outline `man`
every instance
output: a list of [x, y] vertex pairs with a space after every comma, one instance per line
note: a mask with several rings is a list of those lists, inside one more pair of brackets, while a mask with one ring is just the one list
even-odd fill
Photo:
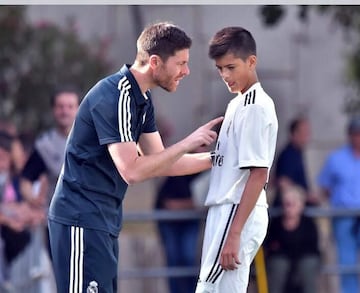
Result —
[[122, 222], [122, 203], [128, 184], [133, 184], [156, 176], [181, 175], [196, 173], [211, 167], [210, 153], [186, 154], [202, 145], [210, 145], [216, 138], [216, 132], [210, 129], [222, 121], [222, 117], [210, 121], [179, 142], [165, 149], [156, 127], [150, 89], [160, 87], [169, 92], [174, 92], [182, 78], [189, 74], [188, 62], [191, 40], [178, 26], [165, 22], [149, 25], [141, 34], [137, 41], [137, 54], [134, 64], [123, 66], [118, 72], [99, 81], [87, 94], [81, 104], [66, 147], [65, 162], [49, 209], [49, 223], [52, 254], [58, 293], [73, 292], [96, 292], [108, 293], [117, 291], [118, 248], [118, 237]]
[[227, 108], [216, 145], [216, 149], [212, 153], [212, 169], [209, 190], [205, 203], [209, 207], [206, 223], [199, 280], [197, 286], [196, 293], [214, 292], [243, 293], [247, 292], [250, 265], [265, 237], [268, 223], [267, 203], [265, 190], [275, 151], [278, 123], [273, 101], [264, 91], [258, 80], [256, 72], [256, 44], [250, 32], [240, 27], [226, 27], [216, 33], [210, 42], [209, 53], [210, 58], [214, 60], [219, 73], [231, 93], [237, 93], [236, 97], [231, 100]]
[[309, 187], [304, 157], [305, 148], [307, 147], [311, 136], [311, 131], [309, 122], [307, 118], [302, 116], [294, 118], [290, 123], [289, 128], [289, 140], [285, 147], [281, 151], [276, 162], [275, 172], [277, 193], [274, 202], [274, 206], [280, 206], [281, 202], [280, 197], [282, 190], [288, 186], [293, 184], [301, 186], [306, 192], [306, 205], [315, 204], [315, 197], [311, 195]]
[[[80, 101], [78, 90], [73, 85], [64, 85], [55, 89], [50, 101], [55, 125], [37, 138], [35, 142], [34, 148], [27, 161], [20, 175], [20, 190], [21, 194], [26, 201], [35, 208], [42, 212], [46, 215], [52, 195], [53, 195], [55, 187], [64, 159], [65, 146], [67, 138], [75, 118], [76, 113], [78, 109]], [[47, 225], [45, 223], [45, 233], [46, 245], [51, 259], [51, 256]]]
[[[51, 98], [51, 106], [55, 125], [50, 129], [39, 136], [35, 142], [35, 146], [24, 167], [21, 175], [20, 186], [21, 194], [27, 201], [35, 206], [44, 206], [47, 208], [54, 191], [57, 179], [59, 175], [64, 160], [65, 144], [79, 106], [80, 100], [79, 94], [76, 88], [69, 85], [56, 88]], [[34, 192], [34, 182], [38, 181], [45, 174], [48, 185], [48, 191], [37, 196]]]
[[[318, 176], [318, 183], [323, 195], [329, 198], [330, 206], [337, 208], [352, 209], [360, 209], [360, 116], [356, 116], [351, 118], [347, 129], [349, 142], [331, 153], [326, 160], [324, 165]], [[349, 217], [334, 217], [332, 221], [333, 232], [336, 243], [337, 256], [339, 265], [352, 267], [358, 264], [357, 258], [359, 251], [360, 227], [359, 218], [348, 216]], [[359, 285], [358, 276], [355, 272], [341, 275], [340, 282], [341, 293], [359, 292], [360, 288]]]

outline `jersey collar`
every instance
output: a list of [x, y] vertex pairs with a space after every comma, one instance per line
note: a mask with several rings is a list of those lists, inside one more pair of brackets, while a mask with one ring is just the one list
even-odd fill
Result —
[[252, 85], [250, 86], [252, 87], [248, 88], [246, 92], [242, 93], [243, 97], [244, 96], [249, 92], [252, 90], [260, 87], [260, 82], [258, 81]]
[[[124, 64], [120, 70], [120, 71], [129, 81], [131, 85], [131, 91], [132, 91], [134, 95], [136, 100], [136, 104], [140, 105], [145, 104], [147, 103], [148, 99], [143, 95], [137, 82], [135, 78], [129, 69], [130, 69], [131, 65], [129, 64]], [[145, 93], [147, 97], [150, 97], [151, 96], [149, 91], [148, 91]]]

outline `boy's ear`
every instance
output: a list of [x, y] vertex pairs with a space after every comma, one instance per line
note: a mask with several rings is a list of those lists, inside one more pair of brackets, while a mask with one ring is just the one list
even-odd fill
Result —
[[255, 69], [257, 64], [257, 57], [254, 55], [250, 55], [248, 58], [249, 65], [250, 69]]

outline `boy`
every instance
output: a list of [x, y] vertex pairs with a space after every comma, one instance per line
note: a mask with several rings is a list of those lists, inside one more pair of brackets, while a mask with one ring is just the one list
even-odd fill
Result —
[[215, 149], [212, 153], [212, 167], [210, 185], [205, 205], [209, 207], [208, 212], [205, 231], [200, 274], [196, 293], [214, 292], [229, 293], [243, 293], [247, 291], [250, 265], [266, 234], [268, 222], [267, 204], [265, 190], [274, 156], [276, 143], [278, 124], [273, 101], [263, 90], [258, 80], [256, 72], [256, 45], [251, 33], [240, 27], [226, 27], [215, 34], [210, 43], [209, 52], [209, 57], [214, 60], [220, 75], [231, 93], [237, 93], [236, 97], [230, 101], [225, 114]]

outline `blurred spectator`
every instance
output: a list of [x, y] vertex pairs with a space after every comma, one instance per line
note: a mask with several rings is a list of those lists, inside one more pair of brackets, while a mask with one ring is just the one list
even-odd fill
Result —
[[3, 258], [0, 261], [3, 265], [3, 271], [1, 272], [4, 282], [8, 277], [8, 269], [13, 260], [21, 253], [30, 241], [30, 233], [28, 229], [30, 227], [36, 225], [44, 219], [43, 215], [32, 210], [26, 202], [21, 201], [21, 196], [17, 192], [14, 186], [12, 178], [12, 156], [11, 151], [14, 140], [10, 134], [4, 131], [0, 131], [0, 229], [2, 241], [2, 251], [0, 252]]
[[[23, 142], [25, 135], [19, 135], [15, 124], [10, 121], [11, 120], [1, 119], [0, 122], [0, 132], [4, 133], [10, 137], [12, 142], [10, 151], [11, 155], [11, 171], [13, 183], [16, 193], [16, 195], [20, 195], [19, 178], [21, 172], [23, 168], [28, 156], [28, 152], [25, 150], [25, 146]], [[17, 199], [18, 201], [23, 200], [19, 196]], [[25, 139], [26, 140], [29, 138]]]
[[313, 219], [306, 216], [303, 213], [305, 201], [305, 192], [300, 186], [287, 186], [281, 194], [282, 215], [270, 218], [269, 230], [264, 242], [264, 247], [266, 255], [268, 283], [269, 283], [269, 293], [293, 293], [297, 292], [306, 293], [317, 293], [317, 279], [319, 271], [320, 258], [317, 227]]
[[[185, 220], [163, 221], [158, 222], [158, 227], [160, 235], [165, 251], [167, 263], [168, 267], [194, 267], [197, 263], [197, 245], [199, 240], [200, 222], [198, 219]], [[166, 210], [170, 211], [189, 210], [194, 209], [194, 205], [190, 188], [190, 182], [198, 175], [188, 175], [184, 176], [167, 177], [158, 190], [157, 198], [155, 208], [161, 210]], [[169, 278], [170, 293], [189, 293], [195, 291], [197, 280], [196, 276], [185, 277]]]
[[[41, 208], [46, 212], [55, 188], [56, 182], [62, 166], [64, 158], [64, 153], [67, 137], [70, 131], [80, 102], [79, 93], [75, 87], [67, 85], [56, 89], [51, 99], [51, 103], [55, 126], [44, 133], [37, 138], [32, 152], [23, 169], [20, 182], [20, 189], [23, 196], [33, 207]], [[46, 235], [48, 235], [47, 226], [46, 228]]]
[[[200, 224], [198, 219], [189, 220], [159, 221], [158, 226], [159, 235], [165, 252], [166, 261], [168, 267], [195, 267], [197, 263], [198, 250], [196, 248], [199, 240]], [[162, 178], [161, 183], [158, 183], [158, 188], [156, 196], [155, 205], [155, 210], [166, 210], [170, 211], [191, 210], [195, 208], [192, 197], [191, 184], [198, 175], [197, 173], [193, 175], [177, 176]], [[194, 292], [197, 280], [197, 277], [181, 277], [169, 278], [169, 288], [171, 293], [187, 293]], [[169, 145], [169, 141], [173, 133], [174, 128], [170, 121], [163, 116], [158, 115], [157, 122], [158, 128], [163, 140], [164, 145]], [[199, 147], [199, 152], [203, 150]]]
[[[350, 119], [347, 130], [348, 134], [348, 143], [339, 148], [331, 153], [326, 160], [318, 177], [318, 183], [323, 193], [329, 200], [330, 206], [338, 208], [360, 209], [360, 116], [356, 116]], [[353, 266], [358, 264], [358, 260], [360, 233], [360, 223], [359, 218], [342, 216], [343, 217], [333, 217], [332, 222], [333, 234], [335, 239], [337, 255], [339, 265], [346, 266]], [[347, 293], [360, 292], [359, 282], [357, 274], [346, 273], [341, 275], [340, 279], [341, 293]]]
[[303, 116], [299, 116], [291, 121], [289, 127], [289, 140], [285, 147], [280, 152], [275, 165], [275, 174], [276, 194], [273, 205], [278, 207], [281, 203], [280, 195], [283, 188], [289, 185], [293, 184], [301, 186], [306, 192], [306, 205], [311, 205], [316, 203], [316, 200], [310, 191], [308, 181], [304, 157], [304, 153], [311, 137], [311, 131], [309, 122], [307, 118]]

